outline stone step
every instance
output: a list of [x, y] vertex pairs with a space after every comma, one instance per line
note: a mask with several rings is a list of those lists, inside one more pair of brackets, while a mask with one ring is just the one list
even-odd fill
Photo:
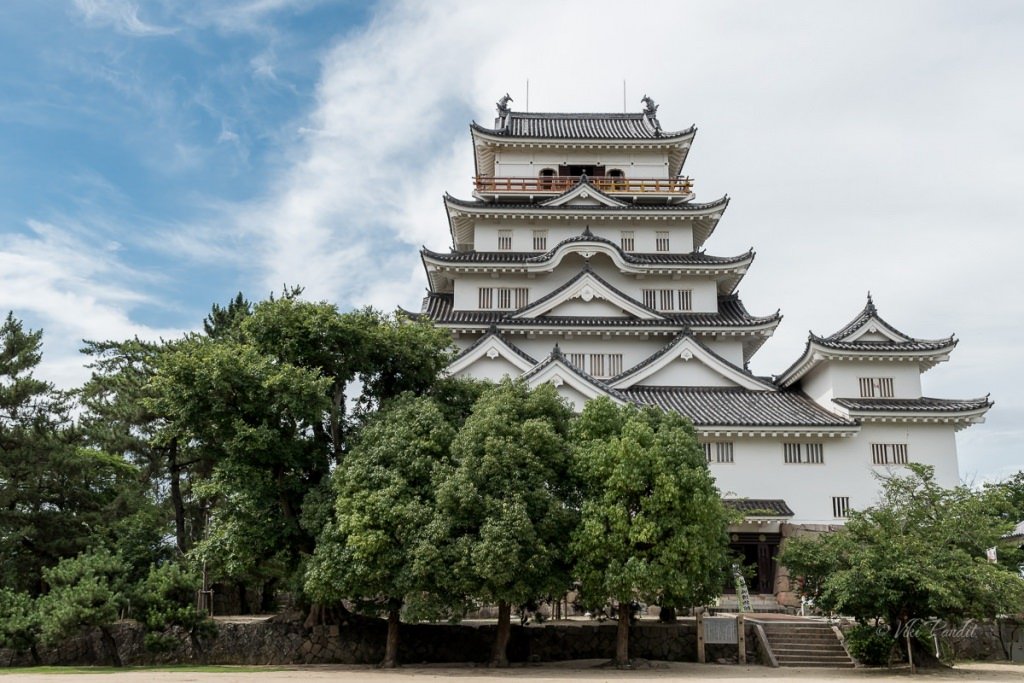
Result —
[[851, 668], [855, 666], [830, 624], [825, 623], [805, 622], [778, 622], [762, 623], [770, 647], [781, 667], [812, 667]]
[[835, 654], [845, 656], [847, 651], [839, 644], [813, 648], [808, 648], [804, 646], [781, 644], [772, 644], [772, 650], [777, 654], [785, 654], [811, 652], [825, 654]]
[[779, 645], [786, 645], [805, 646], [809, 644], [817, 645], [819, 644], [824, 645], [838, 643], [834, 635], [829, 638], [818, 637], [812, 638], [802, 638], [782, 637], [776, 638], [769, 636], [770, 641]]

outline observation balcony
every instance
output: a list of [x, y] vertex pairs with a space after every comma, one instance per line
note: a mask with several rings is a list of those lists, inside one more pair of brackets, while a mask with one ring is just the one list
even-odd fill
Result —
[[[694, 198], [692, 179], [688, 177], [666, 178], [635, 178], [616, 176], [595, 177], [587, 175], [587, 182], [602, 192], [611, 195], [626, 195], [625, 199], [636, 201], [659, 200], [675, 203]], [[569, 190], [579, 182], [582, 176], [499, 177], [475, 176], [474, 181], [476, 193], [494, 198], [527, 199], [540, 195], [557, 195]]]

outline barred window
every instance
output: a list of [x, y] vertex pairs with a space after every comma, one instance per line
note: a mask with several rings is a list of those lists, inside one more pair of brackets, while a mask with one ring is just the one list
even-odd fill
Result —
[[686, 289], [680, 289], [678, 292], [678, 306], [677, 310], [682, 311], [692, 311], [692, 290]]
[[529, 289], [525, 287], [521, 287], [514, 290], [515, 296], [515, 306], [517, 309], [529, 305]]
[[889, 377], [880, 377], [876, 378], [859, 378], [860, 392], [860, 396], [864, 398], [872, 398], [876, 397], [883, 398], [892, 398], [894, 394], [893, 378]]
[[907, 444], [891, 443], [871, 443], [872, 459], [873, 465], [904, 465], [908, 463], [908, 453]]
[[[622, 370], [623, 355], [621, 353], [615, 354], [594, 353], [589, 355], [589, 366], [588, 370], [590, 374], [597, 378], [608, 378], [620, 374]], [[581, 369], [584, 367], [579, 365]]]
[[622, 250], [629, 252], [634, 251], [635, 247], [635, 233], [631, 230], [624, 230], [620, 232], [620, 245]]
[[823, 443], [784, 443], [784, 462], [787, 464], [823, 464]]
[[508, 310], [521, 308], [529, 304], [529, 288], [509, 288], [479, 288], [479, 309], [489, 309]]
[[642, 289], [643, 303], [646, 307], [653, 309], [657, 308], [657, 290], [651, 289]]
[[512, 292], [511, 288], [497, 288], [497, 309], [512, 309]]
[[585, 364], [586, 354], [582, 353], [569, 353], [569, 362], [574, 366], [580, 369], [585, 371]]
[[533, 251], [547, 251], [547, 244], [548, 230], [533, 230]]
[[656, 251], [662, 252], [669, 251], [669, 231], [656, 231]]
[[659, 310], [666, 311], [674, 310], [675, 290], [669, 289], [659, 290]]
[[498, 250], [512, 250], [512, 230], [503, 229], [498, 231]]
[[843, 496], [841, 497], [832, 497], [832, 502], [833, 516], [836, 518], [848, 518], [849, 516], [850, 508], [849, 497]]
[[708, 442], [703, 444], [706, 459], [708, 463], [714, 462], [719, 463], [733, 463], [733, 442]]

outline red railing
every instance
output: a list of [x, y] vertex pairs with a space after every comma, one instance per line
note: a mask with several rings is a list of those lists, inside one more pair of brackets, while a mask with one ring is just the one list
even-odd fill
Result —
[[[692, 194], [693, 180], [687, 177], [665, 178], [588, 177], [588, 182], [603, 192], [609, 193], [646, 194]], [[559, 193], [567, 190], [579, 182], [580, 176], [505, 177], [487, 177], [477, 176], [474, 180], [477, 191], [485, 192], [510, 193]]]

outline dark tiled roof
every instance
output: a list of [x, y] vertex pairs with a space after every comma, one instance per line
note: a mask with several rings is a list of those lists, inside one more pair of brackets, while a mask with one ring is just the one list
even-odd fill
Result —
[[553, 363], [559, 361], [571, 371], [583, 380], [604, 392], [624, 402], [628, 400], [623, 394], [603, 381], [596, 378], [570, 362], [561, 351], [556, 342], [551, 353], [539, 364], [532, 368], [522, 375], [523, 378], [528, 378], [538, 373]]
[[689, 338], [706, 353], [720, 362], [732, 368], [737, 372], [768, 387], [775, 388], [770, 380], [757, 377], [747, 370], [736, 365], [715, 352], [695, 338], [688, 332], [684, 332], [673, 339], [656, 352], [639, 363], [629, 368], [610, 380], [611, 383], [618, 383], [618, 380], [630, 377], [639, 371], [655, 362], [666, 354], [672, 352], [685, 338]]
[[921, 340], [915, 339], [905, 342], [883, 341], [855, 341], [849, 342], [835, 341], [830, 338], [822, 338], [811, 335], [810, 340], [823, 347], [840, 351], [855, 351], [859, 353], [865, 352], [892, 353], [922, 351], [933, 351], [956, 345], [956, 340], [952, 337], [936, 340]]
[[823, 408], [801, 393], [780, 391], [752, 391], [740, 388], [635, 386], [619, 391], [635, 402], [654, 405], [666, 410], [673, 410], [691, 419], [696, 426], [777, 427], [855, 427], [856, 423], [841, 417]]
[[643, 113], [536, 113], [510, 112], [503, 129], [489, 129], [473, 122], [472, 127], [482, 132], [498, 136], [528, 138], [632, 140], [640, 140], [678, 137], [695, 132], [695, 128], [674, 132], [659, 131]]
[[741, 499], [723, 499], [722, 501], [725, 506], [743, 513], [748, 516], [771, 517], [791, 517], [795, 514], [789, 507], [785, 500], [779, 499], [761, 499], [743, 498]]
[[[940, 340], [918, 339], [902, 332], [880, 317], [869, 292], [865, 307], [858, 313], [856, 317], [841, 329], [833, 334], [825, 337], [818, 337], [812, 333], [809, 339], [823, 346], [840, 350], [868, 350], [891, 351], [916, 350], [932, 350], [944, 347], [954, 343], [953, 336]], [[895, 334], [908, 340], [904, 342], [888, 341], [841, 341], [846, 337], [856, 332], [865, 326], [872, 319], [877, 320]]]
[[944, 399], [925, 397], [914, 399], [876, 398], [834, 398], [833, 402], [852, 411], [861, 412], [902, 412], [953, 413], [977, 410], [990, 407], [994, 404], [986, 397], [971, 399]]
[[654, 211], [685, 213], [710, 210], [718, 208], [724, 209], [730, 201], [727, 195], [713, 201], [701, 203], [695, 202], [686, 202], [675, 204], [635, 204], [631, 203], [623, 206], [593, 206], [563, 205], [549, 206], [541, 204], [547, 198], [540, 198], [536, 203], [522, 202], [488, 202], [477, 200], [467, 200], [459, 199], [451, 195], [446, 195], [445, 200], [448, 204], [468, 209], [503, 209], [511, 212], [527, 209], [535, 209], [547, 212], [565, 212], [570, 213], [589, 212], [605, 213], [609, 212]]
[[464, 357], [493, 337], [500, 339], [506, 345], [519, 356], [531, 364], [536, 364], [538, 361], [511, 342], [493, 326], [490, 330], [479, 339], [460, 353], [458, 357]]
[[522, 326], [536, 326], [557, 325], [567, 327], [646, 327], [671, 326], [699, 328], [704, 327], [755, 327], [779, 321], [781, 317], [778, 312], [769, 316], [753, 316], [748, 313], [737, 295], [719, 296], [719, 313], [661, 313], [664, 319], [650, 320], [640, 320], [630, 317], [610, 317], [600, 316], [588, 317], [542, 316], [525, 319], [516, 319], [511, 317], [516, 311], [453, 311], [453, 294], [431, 292], [424, 298], [421, 314], [439, 323], [483, 325]]
[[623, 252], [619, 245], [608, 239], [592, 235], [580, 235], [563, 240], [546, 252], [520, 252], [502, 251], [496, 252], [468, 251], [436, 252], [423, 248], [421, 253], [437, 260], [455, 263], [542, 263], [550, 260], [558, 249], [566, 245], [576, 243], [600, 243], [613, 247], [627, 263], [657, 265], [704, 265], [713, 266], [740, 263], [752, 257], [752, 250], [738, 256], [728, 257], [711, 256], [701, 252], [693, 252], [684, 254], [655, 252], [651, 253]]

